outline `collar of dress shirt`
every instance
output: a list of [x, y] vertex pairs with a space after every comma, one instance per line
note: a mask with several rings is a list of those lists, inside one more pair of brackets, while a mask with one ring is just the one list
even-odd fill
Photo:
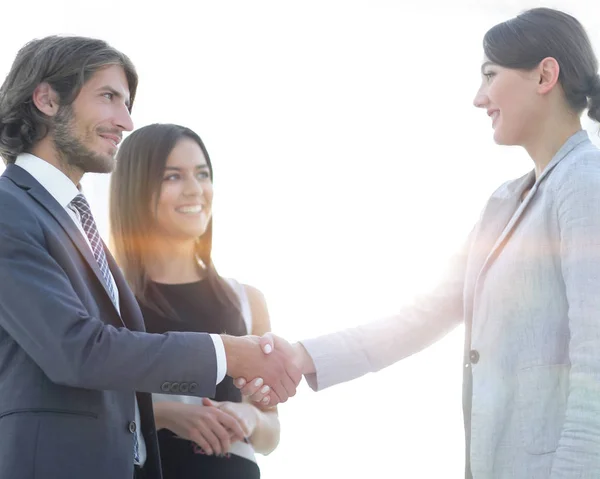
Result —
[[63, 208], [67, 208], [69, 204], [80, 192], [77, 187], [64, 173], [48, 162], [36, 156], [29, 153], [20, 153], [16, 159], [15, 164], [22, 168], [34, 177], [57, 201]]

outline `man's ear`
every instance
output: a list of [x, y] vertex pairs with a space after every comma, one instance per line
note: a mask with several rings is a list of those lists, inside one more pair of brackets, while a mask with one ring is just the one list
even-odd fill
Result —
[[538, 66], [539, 80], [538, 93], [545, 94], [550, 92], [559, 81], [560, 67], [556, 59], [552, 57], [547, 57], [542, 60]]
[[48, 83], [44, 82], [38, 85], [34, 91], [32, 96], [32, 100], [37, 109], [41, 112], [50, 117], [55, 116], [59, 109], [58, 95]]

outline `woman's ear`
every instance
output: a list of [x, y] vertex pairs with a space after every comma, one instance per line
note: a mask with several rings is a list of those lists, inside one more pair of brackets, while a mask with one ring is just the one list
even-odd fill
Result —
[[542, 60], [538, 66], [539, 81], [538, 92], [542, 94], [545, 94], [551, 91], [558, 82], [560, 73], [560, 66], [554, 57], [547, 57]]

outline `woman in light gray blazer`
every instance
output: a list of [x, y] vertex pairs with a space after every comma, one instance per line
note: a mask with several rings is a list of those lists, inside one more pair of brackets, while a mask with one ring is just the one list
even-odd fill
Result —
[[[580, 116], [585, 108], [592, 119], [600, 121], [600, 81], [598, 63], [584, 29], [577, 20], [563, 12], [542, 8], [528, 11], [487, 31], [483, 42], [485, 58], [481, 68], [482, 82], [474, 103], [488, 112], [497, 144], [524, 146], [534, 163], [534, 169], [522, 178], [505, 183], [492, 196], [448, 275], [434, 292], [391, 318], [291, 345], [274, 336], [264, 339], [296, 356], [312, 389], [320, 389], [379, 370], [426, 347], [464, 320], [466, 333], [464, 361], [464, 409], [467, 452], [467, 478], [546, 479], [600, 478], [600, 153], [581, 126]], [[243, 392], [253, 393], [250, 382]]]

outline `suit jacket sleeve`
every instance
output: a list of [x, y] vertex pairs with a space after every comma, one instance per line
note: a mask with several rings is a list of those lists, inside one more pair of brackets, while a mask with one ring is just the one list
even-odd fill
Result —
[[77, 295], [65, 271], [49, 252], [43, 229], [35, 215], [18, 203], [18, 199], [4, 194], [0, 199], [0, 270], [0, 326], [10, 337], [44, 372], [54, 382], [70, 386], [100, 390], [126, 390], [159, 393], [164, 382], [197, 384], [189, 394], [205, 397], [213, 397], [216, 385], [216, 362], [214, 346], [209, 334], [189, 333], [150, 334], [114, 327], [89, 314]]
[[441, 338], [463, 320], [463, 292], [467, 259], [470, 243], [470, 238], [453, 259], [444, 278], [432, 293], [417, 299], [413, 305], [405, 308], [396, 315], [342, 331], [302, 341], [301, 342], [315, 363], [316, 373], [305, 376], [309, 385], [314, 391], [357, 378], [367, 373], [377, 371], [419, 351]]
[[600, 160], [597, 151], [591, 152], [573, 164], [556, 194], [556, 208], [560, 229], [560, 253], [561, 265], [568, 303], [568, 318], [570, 335], [569, 346], [570, 372], [565, 418], [552, 468], [551, 479], [600, 478]]

